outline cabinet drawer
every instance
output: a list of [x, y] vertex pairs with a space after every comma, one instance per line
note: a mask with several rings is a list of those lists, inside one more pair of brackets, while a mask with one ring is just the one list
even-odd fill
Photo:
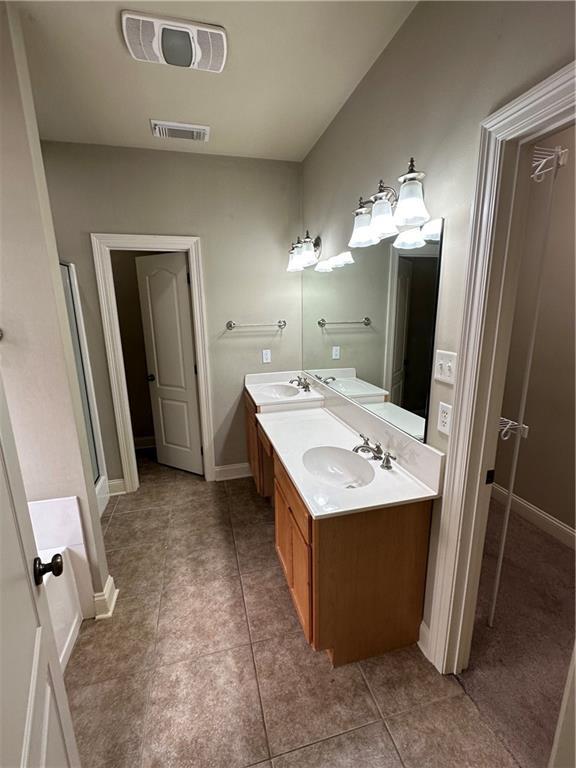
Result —
[[289, 506], [295, 521], [306, 543], [310, 543], [311, 539], [311, 523], [310, 516], [306, 508], [282, 464], [276, 456], [274, 458], [274, 470], [275, 478]]

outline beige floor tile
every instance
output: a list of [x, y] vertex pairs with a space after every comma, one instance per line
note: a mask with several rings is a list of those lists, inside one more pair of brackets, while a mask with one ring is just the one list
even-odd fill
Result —
[[283, 572], [280, 567], [276, 567], [244, 574], [242, 578], [245, 602], [252, 641], [301, 632], [301, 626], [297, 617]]
[[439, 674], [431, 663], [426, 660], [416, 645], [411, 647], [390, 652], [382, 656], [364, 661], [360, 664], [370, 688], [384, 716], [397, 714], [441, 699], [460, 695], [463, 691], [455, 678]]
[[72, 688], [69, 692], [69, 699], [75, 731], [83, 768], [113, 768], [135, 768], [140, 762], [145, 715], [151, 673], [146, 672], [90, 685]]
[[406, 768], [517, 768], [517, 764], [492, 731], [485, 724], [473, 702], [465, 695], [461, 695], [417, 709], [391, 718], [386, 718], [386, 722]]
[[166, 542], [169, 520], [169, 509], [162, 507], [144, 509], [121, 513], [115, 512], [105, 534], [104, 538], [107, 551], [132, 546], [137, 546], [150, 543], [163, 547]]
[[185, 586], [204, 581], [213, 581], [218, 578], [238, 576], [237, 558], [231, 528], [211, 528], [204, 531], [188, 533], [181, 529], [171, 530], [164, 573], [164, 588], [169, 590], [179, 586]]
[[194, 661], [187, 661], [158, 668], [152, 682], [146, 727], [142, 768], [243, 768], [267, 759], [268, 753], [250, 647], [245, 647], [216, 654]]
[[238, 527], [244, 525], [250, 525], [262, 523], [274, 523], [274, 510], [271, 504], [263, 499], [259, 498], [258, 499], [246, 498], [241, 496], [236, 498], [229, 498], [230, 518], [233, 526]]
[[402, 768], [402, 764], [392, 741], [383, 723], [377, 722], [278, 757], [273, 760], [273, 768]]
[[154, 647], [160, 597], [152, 595], [141, 596], [137, 598], [125, 599], [120, 595], [112, 618], [98, 621], [90, 619], [83, 622], [78, 640], [66, 668], [65, 679], [68, 687], [86, 685], [140, 672], [153, 665], [154, 657]]
[[[182, 505], [178, 505], [171, 508], [170, 517], [170, 528], [185, 529], [189, 531], [201, 531], [213, 527], [230, 527], [230, 521], [228, 507], [228, 502], [226, 498], [201, 498]], [[176, 536], [181, 535], [177, 532]]]
[[265, 719], [272, 755], [277, 755], [377, 720], [378, 713], [357, 665], [353, 664], [333, 669], [326, 653], [313, 651], [301, 634], [255, 643], [253, 647]]
[[156, 654], [158, 664], [167, 664], [187, 658], [200, 656], [249, 643], [249, 636], [242, 592], [239, 578], [223, 578], [168, 590], [163, 593], [159, 615]]
[[258, 524], [242, 526], [234, 529], [240, 572], [243, 573], [278, 566], [279, 563], [274, 544], [274, 524]]

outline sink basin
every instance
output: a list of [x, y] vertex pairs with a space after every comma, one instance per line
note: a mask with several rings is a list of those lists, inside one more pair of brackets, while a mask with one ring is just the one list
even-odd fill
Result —
[[299, 389], [295, 385], [280, 383], [270, 384], [261, 387], [259, 391], [262, 394], [274, 399], [283, 399], [296, 396], [299, 394]]
[[374, 479], [375, 473], [373, 468], [369, 462], [351, 451], [337, 447], [321, 446], [308, 449], [303, 456], [303, 463], [308, 472], [320, 480], [335, 487], [342, 489], [352, 489], [366, 486]]

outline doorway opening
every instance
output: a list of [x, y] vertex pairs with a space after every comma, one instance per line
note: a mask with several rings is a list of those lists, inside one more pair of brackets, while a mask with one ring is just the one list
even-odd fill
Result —
[[203, 286], [198, 238], [118, 235], [92, 235], [94, 256], [123, 476], [121, 482], [111, 482], [111, 493], [134, 492], [139, 486], [139, 467], [154, 462], [214, 479], [214, 471]]

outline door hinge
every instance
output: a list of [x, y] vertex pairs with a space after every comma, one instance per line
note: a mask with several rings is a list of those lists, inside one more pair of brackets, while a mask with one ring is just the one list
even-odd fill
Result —
[[191, 279], [190, 274], [191, 273], [187, 272], [187, 282], [189, 286], [191, 283]]
[[495, 480], [495, 469], [491, 469], [487, 471], [486, 478], [486, 484], [493, 484]]

